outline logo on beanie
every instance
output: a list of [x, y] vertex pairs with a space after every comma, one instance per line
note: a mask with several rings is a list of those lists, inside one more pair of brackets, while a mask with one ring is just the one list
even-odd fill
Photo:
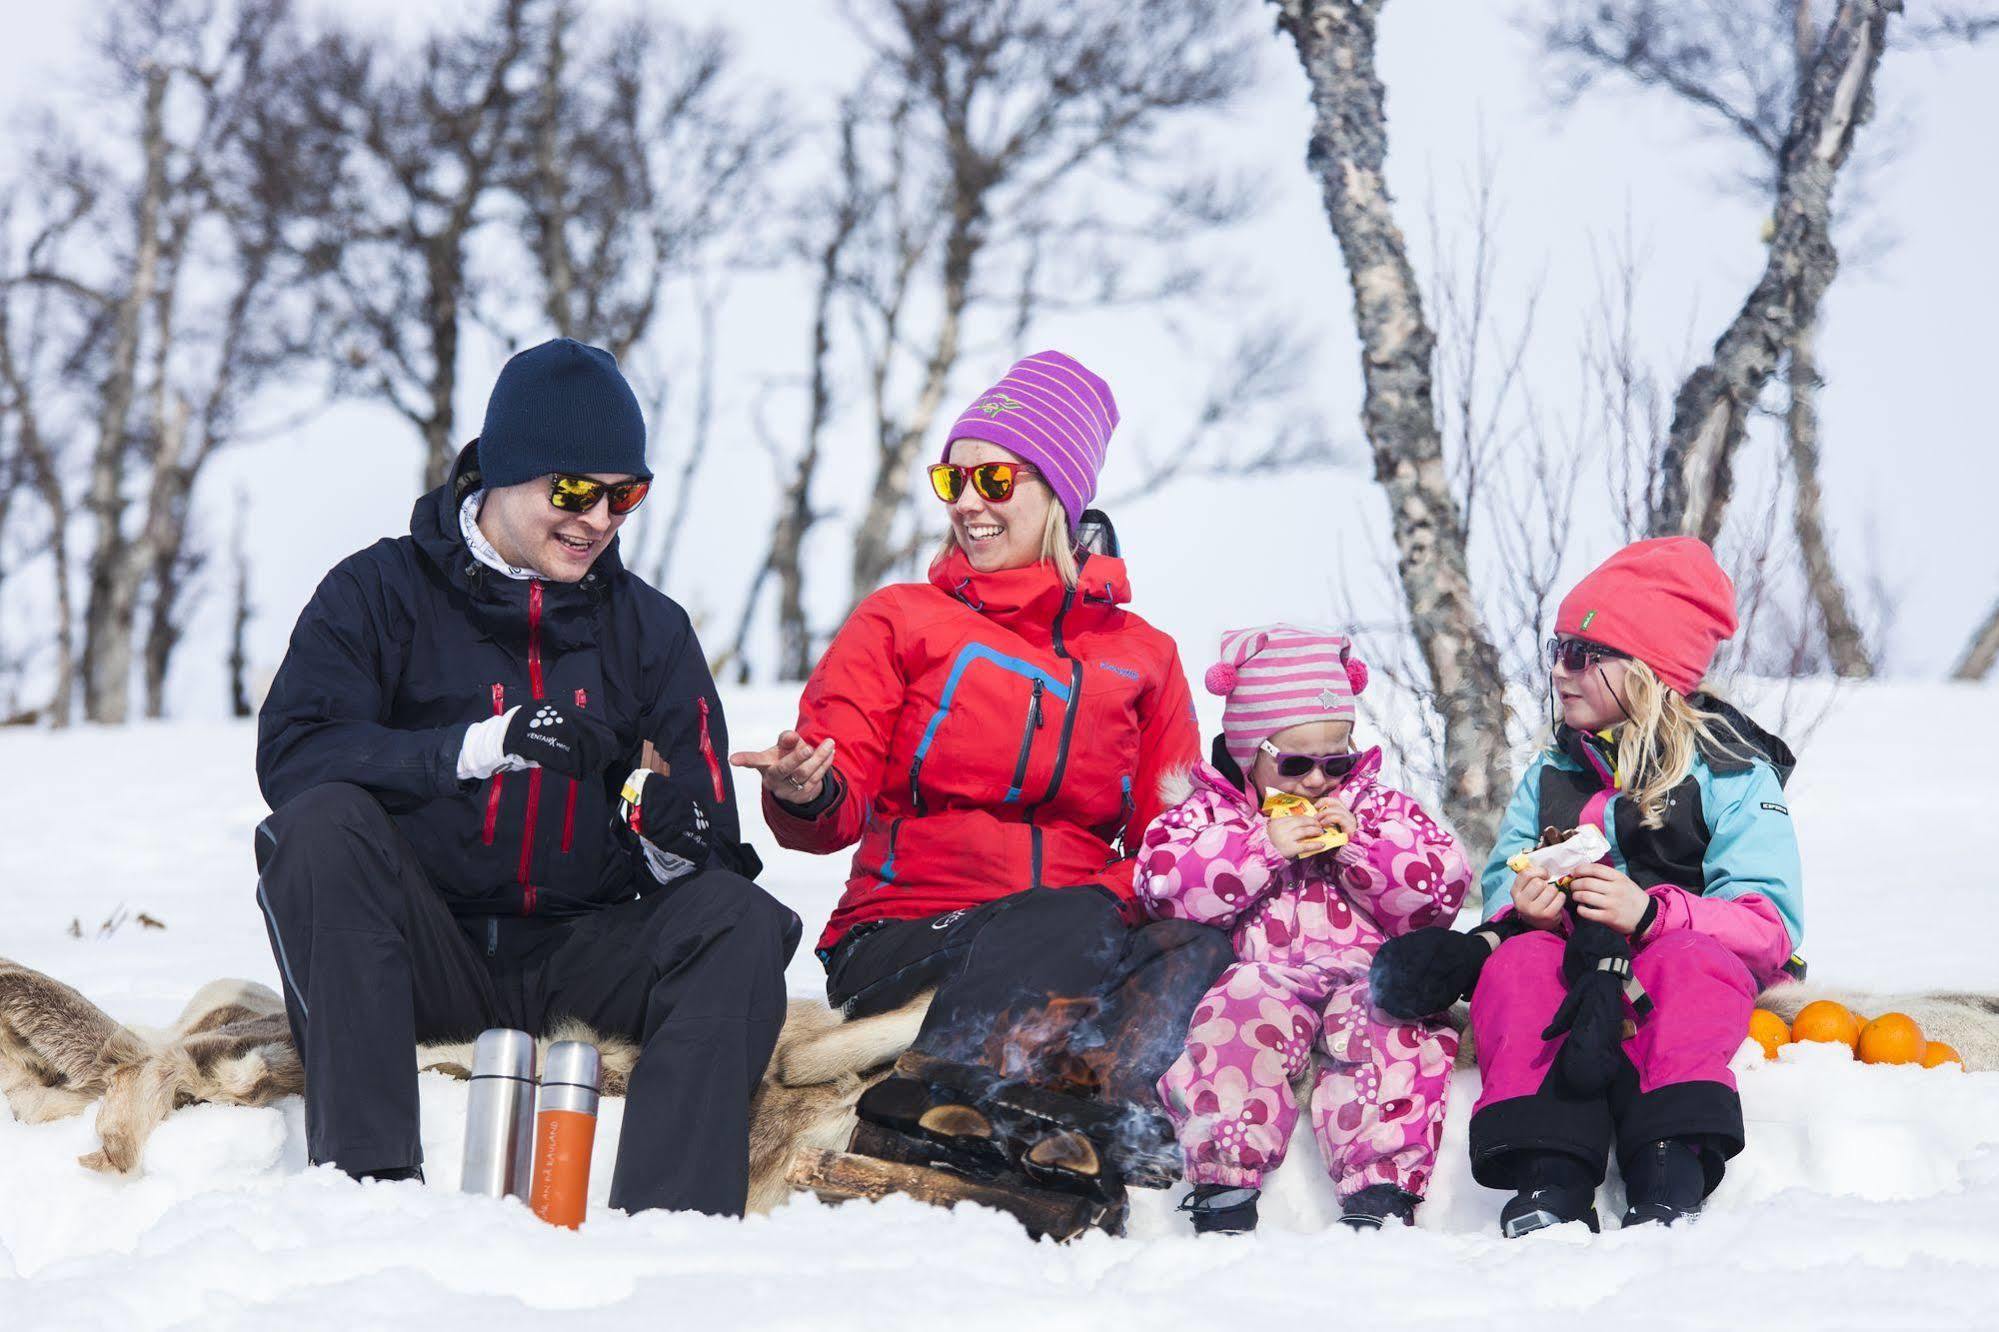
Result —
[[1594, 609], [1587, 612], [1582, 619], [1579, 626], [1579, 631], [1584, 631], [1588, 630], [1591, 624], [1596, 617], [1598, 612]]
[[994, 394], [977, 404], [978, 409], [990, 417], [994, 417], [1004, 411], [1013, 411], [1024, 410], [1024, 404], [1004, 394]]

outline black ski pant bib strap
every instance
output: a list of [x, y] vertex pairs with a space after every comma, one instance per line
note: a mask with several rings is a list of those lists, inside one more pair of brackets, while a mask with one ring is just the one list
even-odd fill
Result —
[[639, 1043], [612, 1187], [612, 1204], [631, 1210], [658, 1207], [738, 1214], [747, 1197], [749, 1099], [775, 1044], [786, 1008], [783, 972], [801, 933], [797, 916], [754, 884], [722, 871], [702, 872], [652, 896], [567, 921], [456, 921], [378, 802], [360, 787], [329, 783], [300, 794], [258, 828], [259, 899], [284, 987], [288, 1016], [305, 1071], [309, 1159], [359, 1173], [421, 1164], [414, 1046], [420, 1041], [461, 1039], [498, 1024], [540, 1033], [564, 1016]]
[[1098, 1000], [1090, 1010], [1070, 1018], [1060, 1041], [1073, 1051], [1109, 1050], [1106, 1095], [1150, 1104], [1153, 1085], [1181, 1051], [1194, 1006], [1234, 957], [1227, 936], [1217, 929], [1184, 921], [1160, 921], [1127, 928], [1112, 894], [1093, 886], [1065, 889], [1033, 888], [975, 907], [930, 918], [860, 926], [833, 950], [828, 977], [828, 1001], [855, 1017], [886, 1011], [931, 988], [937, 992], [913, 1048], [940, 1058], [972, 1063], [986, 1063], [997, 1040], [1047, 1018], [1052, 1000]]

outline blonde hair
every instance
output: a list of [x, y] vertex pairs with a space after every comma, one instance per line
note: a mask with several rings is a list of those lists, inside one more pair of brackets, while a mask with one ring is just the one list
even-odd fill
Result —
[[[1074, 537], [1070, 531], [1066, 511], [1050, 492], [1050, 502], [1043, 530], [1039, 560], [1052, 565], [1065, 586], [1074, 590], [1079, 580], [1079, 565]], [[944, 537], [932, 561], [933, 565], [960, 547], [955, 527], [947, 527]], [[1046, 484], [1037, 477], [1027, 479], [1047, 490]]]
[[1670, 792], [1687, 778], [1700, 751], [1748, 762], [1755, 758], [1723, 715], [1697, 706], [1665, 684], [1643, 661], [1627, 658], [1621, 688], [1616, 691], [1629, 719], [1614, 734], [1616, 771], [1620, 787], [1641, 812], [1641, 825], [1654, 830], [1663, 827]]

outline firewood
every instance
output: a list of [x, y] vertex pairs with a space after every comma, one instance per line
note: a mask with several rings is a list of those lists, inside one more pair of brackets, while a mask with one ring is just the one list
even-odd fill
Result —
[[1028, 1186], [974, 1181], [940, 1170], [830, 1150], [806, 1148], [795, 1153], [787, 1178], [793, 1187], [835, 1202], [856, 1199], [878, 1200], [899, 1193], [928, 1204], [947, 1208], [967, 1202], [994, 1208], [1016, 1218], [1033, 1238], [1070, 1239], [1092, 1227], [1099, 1219], [1100, 1209], [1074, 1195], [1048, 1192]]

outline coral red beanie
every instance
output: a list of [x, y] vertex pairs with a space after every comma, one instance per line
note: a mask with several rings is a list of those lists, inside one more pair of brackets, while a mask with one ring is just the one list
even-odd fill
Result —
[[1636, 542], [1620, 550], [1583, 578], [1561, 602], [1555, 622], [1556, 634], [1574, 636], [1622, 651], [1649, 666], [1666, 685], [1683, 695], [1696, 691], [1711, 665], [1719, 644], [1733, 635], [1737, 627], [1735, 589], [1706, 544], [1692, 537], [1669, 537]]

